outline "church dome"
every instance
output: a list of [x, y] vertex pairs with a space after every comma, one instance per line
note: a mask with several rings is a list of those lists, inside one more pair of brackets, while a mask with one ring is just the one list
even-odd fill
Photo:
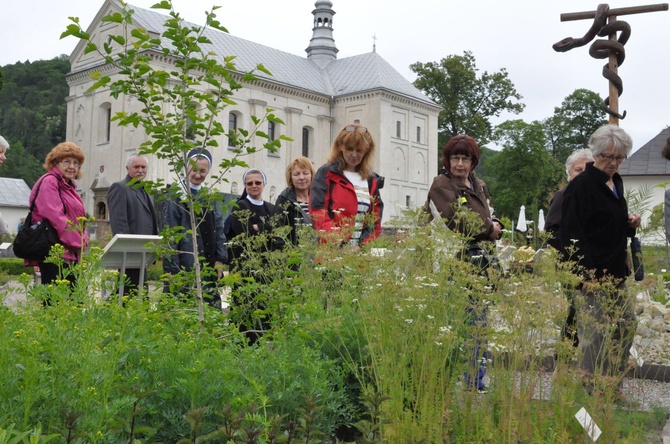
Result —
[[333, 4], [330, 0], [317, 0], [315, 4], [315, 7], [318, 8], [332, 8]]

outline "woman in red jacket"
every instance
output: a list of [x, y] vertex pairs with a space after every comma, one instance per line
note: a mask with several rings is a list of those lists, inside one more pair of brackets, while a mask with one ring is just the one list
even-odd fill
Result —
[[327, 163], [317, 170], [311, 189], [309, 210], [315, 228], [319, 233], [322, 242], [349, 243], [356, 248], [380, 235], [383, 206], [379, 191], [383, 186], [384, 178], [373, 172], [371, 166], [375, 145], [374, 141], [367, 128], [357, 124], [351, 124], [342, 129], [334, 141]]

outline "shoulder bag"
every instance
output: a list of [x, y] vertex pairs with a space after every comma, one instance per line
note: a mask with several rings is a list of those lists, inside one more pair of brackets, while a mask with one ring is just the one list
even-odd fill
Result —
[[60, 242], [60, 240], [57, 232], [47, 218], [33, 225], [32, 214], [35, 206], [35, 202], [44, 178], [38, 185], [33, 202], [31, 203], [29, 212], [25, 219], [25, 222], [17, 234], [13, 242], [13, 251], [16, 256], [25, 260], [41, 262], [48, 256], [52, 246]]

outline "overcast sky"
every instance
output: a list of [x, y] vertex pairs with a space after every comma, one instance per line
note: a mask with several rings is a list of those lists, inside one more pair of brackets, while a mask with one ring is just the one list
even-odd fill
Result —
[[[598, 3], [581, 0], [331, 0], [336, 13], [333, 24], [335, 41], [341, 58], [371, 52], [375, 35], [377, 52], [410, 81], [416, 78], [409, 68], [412, 63], [437, 61], [449, 55], [472, 51], [480, 71], [495, 72], [505, 67], [527, 107], [521, 116], [503, 116], [503, 120], [519, 117], [527, 122], [548, 118], [564, 98], [579, 88], [591, 89], [604, 97], [608, 92], [607, 82], [601, 74], [604, 61], [590, 58], [587, 45], [564, 53], [554, 52], [551, 45], [565, 37], [581, 37], [591, 25], [592, 20], [560, 22], [561, 13], [594, 10]], [[636, 150], [670, 124], [670, 56], [670, 11], [619, 16], [632, 26], [632, 35], [626, 46], [626, 60], [619, 69], [624, 88], [619, 108], [629, 113], [620, 125], [632, 135]], [[304, 57], [312, 32], [314, 0], [174, 0], [175, 9], [188, 21], [204, 23], [205, 11], [215, 4], [221, 5], [216, 15], [231, 34]], [[103, 3], [99, 0], [4, 0], [0, 17], [0, 66], [20, 61], [46, 59], [71, 52], [77, 42], [73, 37], [59, 41], [59, 36], [69, 23], [68, 16], [77, 17], [87, 27]], [[611, 8], [655, 4], [647, 0], [621, 0], [608, 2]], [[159, 0], [132, 0], [131, 5], [148, 8]]]

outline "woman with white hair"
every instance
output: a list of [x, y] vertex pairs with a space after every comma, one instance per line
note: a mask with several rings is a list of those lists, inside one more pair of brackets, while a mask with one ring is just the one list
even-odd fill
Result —
[[[547, 242], [556, 249], [560, 249], [558, 234], [561, 218], [561, 210], [566, 186], [556, 191], [550, 202], [545, 225], [545, 231], [551, 235]], [[575, 150], [568, 158], [565, 163], [567, 178], [568, 182], [585, 170], [587, 162], [594, 162], [593, 154], [589, 148]]]
[[[607, 393], [607, 389], [620, 387], [627, 368], [629, 352], [635, 331], [635, 315], [633, 310], [632, 299], [626, 289], [626, 280], [631, 271], [627, 262], [627, 238], [635, 236], [635, 229], [640, 226], [640, 215], [629, 213], [624, 193], [623, 182], [617, 171], [632, 149], [632, 139], [624, 130], [615, 125], [604, 125], [594, 132], [588, 143], [594, 157], [594, 163], [587, 163], [585, 171], [571, 180], [565, 191], [561, 214], [560, 239], [564, 257], [575, 262], [575, 272], [583, 278], [575, 293], [575, 303], [577, 311], [577, 326], [580, 344], [580, 366], [586, 378], [584, 384], [589, 392], [595, 390]], [[625, 396], [620, 391], [615, 394], [615, 401], [627, 402]]]
[[[559, 230], [561, 219], [561, 212], [566, 185], [555, 193], [551, 200], [545, 224], [545, 230], [550, 235], [546, 242], [553, 247], [560, 250]], [[593, 155], [590, 149], [586, 148], [576, 150], [568, 157], [565, 164], [568, 183], [578, 175], [584, 171], [587, 163], [594, 161]], [[568, 292], [567, 298], [569, 303], [568, 314], [564, 325], [561, 330], [561, 339], [569, 339], [573, 346], [577, 347], [579, 343], [576, 327], [576, 311], [571, 291]]]
[[9, 144], [4, 137], [0, 136], [0, 165], [2, 165], [6, 159], [6, 152], [9, 148]]

